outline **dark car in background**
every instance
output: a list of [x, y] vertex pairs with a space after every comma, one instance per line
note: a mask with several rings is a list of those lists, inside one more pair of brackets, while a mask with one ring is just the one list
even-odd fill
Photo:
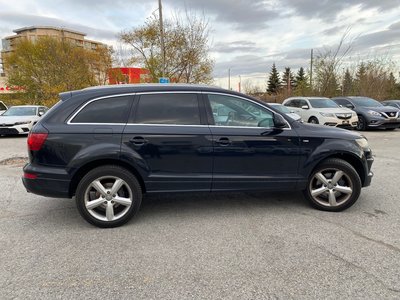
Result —
[[341, 211], [353, 205], [359, 197], [361, 188], [370, 185], [372, 177], [371, 166], [373, 162], [372, 153], [365, 138], [357, 133], [329, 127], [320, 127], [295, 121], [271, 106], [239, 93], [218, 88], [199, 85], [126, 85], [99, 87], [64, 93], [60, 95], [61, 100], [35, 125], [28, 138], [29, 162], [24, 168], [23, 183], [29, 192], [52, 197], [75, 198], [78, 210], [86, 221], [100, 227], [116, 227], [126, 222], [139, 210], [143, 193], [241, 191], [253, 190], [303, 190], [306, 197], [315, 208], [328, 211]]
[[347, 97], [336, 97], [331, 99], [339, 105], [349, 108], [353, 110], [357, 113], [359, 121], [357, 125], [357, 130], [366, 130], [369, 128], [381, 128], [389, 130], [393, 130], [400, 127], [400, 110], [394, 107], [385, 106], [378, 101], [371, 98], [365, 97], [361, 97], [349, 96]]
[[382, 101], [381, 103], [386, 106], [390, 106], [400, 109], [400, 100], [384, 100], [386, 101]]

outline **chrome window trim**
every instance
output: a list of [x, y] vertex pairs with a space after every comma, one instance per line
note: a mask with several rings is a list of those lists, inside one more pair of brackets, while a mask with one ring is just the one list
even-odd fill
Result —
[[93, 99], [84, 104], [81, 108], [77, 109], [79, 110], [73, 114], [72, 117], [69, 118], [67, 122], [67, 125], [126, 125], [126, 123], [92, 123], [88, 122], [82, 123], [72, 123], [72, 120], [88, 105], [93, 102], [104, 99], [111, 98], [119, 97], [124, 96], [134, 96], [137, 94], [135, 93], [126, 93], [122, 94], [118, 94], [103, 96], [96, 98]]

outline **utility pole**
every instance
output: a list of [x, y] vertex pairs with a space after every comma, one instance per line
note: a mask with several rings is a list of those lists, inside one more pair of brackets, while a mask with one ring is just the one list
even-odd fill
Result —
[[238, 87], [238, 91], [241, 92], [241, 75], [239, 75], [239, 82]]
[[159, 10], [159, 19], [160, 29], [161, 43], [162, 61], [162, 77], [165, 77], [165, 52], [164, 33], [163, 21], [162, 10], [162, 5], [161, 0], [158, 0]]
[[310, 87], [312, 91], [312, 81], [313, 65], [313, 49], [311, 49], [311, 53], [310, 68]]

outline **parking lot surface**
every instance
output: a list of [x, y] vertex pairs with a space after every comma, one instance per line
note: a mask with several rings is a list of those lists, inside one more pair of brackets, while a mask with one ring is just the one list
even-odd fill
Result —
[[375, 155], [373, 169], [375, 176], [371, 186], [363, 190], [359, 200], [352, 208], [340, 213], [323, 212], [311, 209], [300, 193], [274, 193], [182, 194], [145, 196], [143, 206], [137, 217], [123, 227], [112, 229], [99, 229], [88, 224], [80, 217], [72, 200], [46, 198], [26, 193], [20, 179], [23, 160], [7, 158], [26, 156], [26, 138], [0, 138], [0, 206], [0, 299], [7, 299], [223, 299], [400, 299], [400, 130], [365, 132]]

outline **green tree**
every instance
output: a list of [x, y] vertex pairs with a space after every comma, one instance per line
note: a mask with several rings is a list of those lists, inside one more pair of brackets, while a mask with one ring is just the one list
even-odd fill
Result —
[[268, 81], [267, 92], [271, 94], [277, 94], [279, 91], [281, 86], [281, 82], [279, 74], [276, 68], [275, 63], [273, 63], [269, 77]]
[[132, 47], [133, 51], [131, 60], [136, 63], [140, 63], [145, 68], [149, 70], [150, 76], [154, 82], [158, 82], [158, 78], [164, 75], [170, 78], [172, 82], [197, 83], [210, 83], [212, 80], [213, 61], [209, 58], [208, 51], [209, 51], [208, 40], [209, 33], [208, 24], [204, 19], [186, 13], [184, 17], [175, 17], [175, 19], [164, 20], [165, 67], [163, 71], [163, 59], [161, 43], [161, 36], [159, 26], [159, 19], [154, 15], [147, 20], [144, 25], [134, 28], [129, 31], [120, 34], [120, 40], [124, 43]]
[[353, 93], [353, 79], [348, 68], [347, 68], [343, 79], [342, 86], [342, 91], [343, 95], [352, 95]]
[[309, 83], [309, 79], [305, 72], [303, 66], [302, 68], [301, 66], [296, 75], [295, 82], [295, 87], [294, 94], [298, 96], [307, 96], [312, 94], [311, 91]]
[[292, 72], [290, 68], [291, 67], [285, 67], [285, 70], [282, 77], [282, 87], [287, 89], [288, 91], [293, 89], [295, 86], [295, 77]]
[[298, 84], [296, 83], [301, 82], [308, 81], [308, 79], [307, 75], [306, 75], [303, 67], [300, 67], [296, 75], [295, 80], [295, 84]]
[[26, 40], [22, 40], [17, 43], [13, 52], [3, 58], [8, 77], [8, 84], [12, 86], [18, 86], [23, 87], [24, 92], [20, 95], [32, 104], [38, 104], [53, 105], [58, 99], [58, 94], [61, 92], [80, 89], [94, 85], [105, 84], [107, 77], [107, 71], [111, 64], [111, 54], [109, 49], [88, 50], [77, 46], [65, 40], [51, 37], [42, 37], [33, 42]]

